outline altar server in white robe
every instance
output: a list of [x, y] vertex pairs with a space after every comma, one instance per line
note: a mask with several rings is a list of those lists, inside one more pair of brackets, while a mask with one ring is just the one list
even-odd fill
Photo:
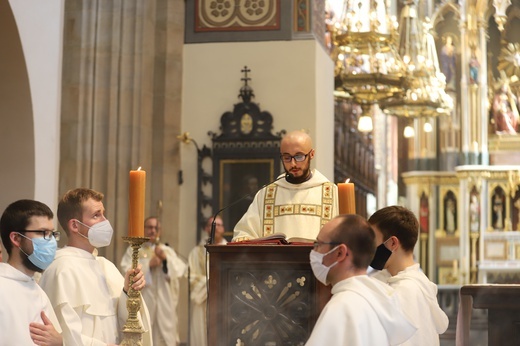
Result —
[[400, 307], [400, 303], [396, 298], [391, 287], [366, 275], [366, 270], [371, 261], [375, 251], [375, 237], [374, 232], [366, 220], [359, 215], [340, 215], [324, 226], [319, 233], [313, 249], [310, 254], [310, 263], [315, 277], [325, 285], [332, 284], [332, 296], [321, 313], [305, 346], [348, 346], [383, 345], [397, 345], [403, 343], [415, 333], [416, 328], [405, 316]]
[[447, 330], [449, 322], [447, 315], [439, 306], [437, 298], [437, 287], [421, 270], [419, 264], [414, 261], [413, 250], [418, 238], [419, 223], [412, 211], [400, 206], [389, 206], [376, 211], [368, 220], [375, 232], [376, 236], [377, 251], [371, 265], [376, 271], [371, 273], [372, 277], [380, 280], [390, 285], [401, 300], [403, 310], [410, 320], [414, 321], [418, 329], [415, 335], [403, 345], [410, 346], [421, 346], [425, 345], [434, 346], [440, 344], [439, 335]]
[[259, 238], [271, 235], [275, 233], [284, 233], [287, 238], [295, 238], [314, 239], [322, 226], [338, 214], [338, 200], [337, 186], [329, 181], [325, 176], [315, 169], [311, 170], [310, 166], [315, 154], [310, 136], [302, 131], [294, 131], [287, 134], [282, 140], [280, 149], [281, 153], [280, 157], [284, 167], [285, 173], [279, 177], [285, 177], [260, 190], [244, 215], [235, 226], [233, 241], [241, 241]]
[[[54, 261], [43, 273], [40, 284], [50, 298], [63, 331], [62, 335], [66, 345], [90, 345], [95, 346], [119, 344], [122, 339], [122, 330], [128, 315], [126, 304], [128, 291], [131, 284], [133, 289], [140, 291], [145, 285], [144, 275], [139, 266], [135, 271], [133, 282], [129, 282], [132, 270], [127, 271], [124, 278], [115, 265], [103, 257], [97, 255], [97, 248], [108, 246], [112, 240], [113, 229], [104, 215], [105, 210], [102, 202], [103, 194], [87, 188], [78, 188], [67, 192], [59, 202], [57, 214], [59, 222], [68, 235], [68, 245], [58, 250]], [[145, 304], [142, 299], [138, 316], [146, 333], [142, 334], [144, 346], [152, 345], [148, 312]]]
[[61, 328], [47, 296], [33, 278], [35, 272], [41, 272], [47, 268], [54, 258], [57, 246], [56, 237], [59, 237], [59, 232], [54, 232], [53, 214], [48, 206], [40, 202], [32, 200], [19, 200], [9, 205], [4, 211], [0, 220], [0, 229], [2, 242], [8, 255], [8, 263], [0, 263], [0, 346], [25, 345], [62, 345]]
[[[187, 271], [187, 265], [170, 246], [160, 242], [161, 230], [161, 223], [157, 217], [151, 216], [144, 220], [144, 234], [150, 240], [143, 244], [139, 252], [139, 262], [145, 275], [146, 285], [141, 292], [149, 311], [152, 328], [153, 341], [155, 346], [174, 346], [179, 343], [179, 339], [177, 326], [178, 322], [177, 306], [179, 298], [179, 280]], [[125, 272], [132, 267], [132, 248], [128, 247], [121, 261], [121, 270]]]
[[[209, 254], [207, 257], [205, 245], [208, 242], [206, 237], [197, 246], [191, 250], [188, 260], [190, 269], [189, 274], [191, 311], [190, 332], [190, 345], [207, 346], [207, 325], [206, 321], [207, 313], [207, 268], [209, 271]], [[223, 221], [221, 217], [217, 216], [215, 222], [215, 234], [214, 245], [224, 245], [227, 243], [224, 237], [225, 230]], [[207, 221], [204, 229], [208, 237], [211, 231], [211, 225], [214, 217], [210, 217]]]

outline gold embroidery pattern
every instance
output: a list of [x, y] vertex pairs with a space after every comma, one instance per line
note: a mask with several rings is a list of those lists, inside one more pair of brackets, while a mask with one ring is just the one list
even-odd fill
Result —
[[321, 226], [324, 226], [328, 221], [332, 219], [333, 199], [333, 183], [328, 182], [323, 185], [322, 196], [322, 207], [323, 205], [321, 216]]
[[329, 182], [322, 185], [322, 192], [321, 205], [310, 204], [293, 204], [275, 205], [275, 200], [277, 188], [277, 185], [271, 185], [267, 187], [267, 191], [264, 200], [263, 236], [271, 235], [274, 231], [274, 223], [275, 217], [289, 215], [305, 215], [310, 216], [312, 215], [321, 217], [320, 225], [322, 226], [332, 219], [333, 201], [333, 184]]
[[263, 236], [267, 236], [273, 234], [274, 230], [274, 215], [275, 217], [274, 211], [275, 207], [274, 205], [277, 189], [277, 185], [273, 184], [266, 187], [266, 193], [264, 199], [264, 206], [263, 229]]

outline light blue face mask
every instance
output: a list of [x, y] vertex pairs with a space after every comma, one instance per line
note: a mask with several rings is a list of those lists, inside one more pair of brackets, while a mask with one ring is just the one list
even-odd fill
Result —
[[31, 255], [27, 255], [20, 247], [20, 249], [28, 258], [30, 262], [40, 269], [44, 270], [51, 264], [54, 259], [56, 253], [57, 245], [56, 239], [51, 235], [51, 239], [47, 240], [42, 237], [40, 238], [29, 238], [22, 234], [18, 233], [25, 238], [31, 240], [33, 244], [33, 251]]

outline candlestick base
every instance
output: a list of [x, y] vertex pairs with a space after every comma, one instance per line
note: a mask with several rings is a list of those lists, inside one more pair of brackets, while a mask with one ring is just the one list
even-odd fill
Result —
[[[127, 307], [128, 313], [128, 317], [122, 331], [123, 335], [123, 339], [120, 345], [129, 346], [142, 346], [142, 335], [145, 331], [142, 326], [138, 318], [138, 313], [141, 306], [141, 295], [139, 291], [135, 291], [130, 284], [128, 292]], [[132, 249], [132, 269], [136, 269], [138, 264], [139, 250], [142, 244], [150, 239], [146, 237], [123, 237], [124, 241], [129, 243]], [[132, 282], [134, 276], [133, 273], [130, 277], [130, 282]]]

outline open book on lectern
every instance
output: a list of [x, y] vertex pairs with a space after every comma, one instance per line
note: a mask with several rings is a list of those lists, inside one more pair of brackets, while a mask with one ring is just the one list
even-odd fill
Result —
[[275, 233], [270, 235], [254, 239], [247, 240], [243, 241], [233, 242], [228, 242], [227, 245], [309, 245], [313, 244], [315, 240], [311, 239], [296, 237], [287, 238], [284, 233]]

